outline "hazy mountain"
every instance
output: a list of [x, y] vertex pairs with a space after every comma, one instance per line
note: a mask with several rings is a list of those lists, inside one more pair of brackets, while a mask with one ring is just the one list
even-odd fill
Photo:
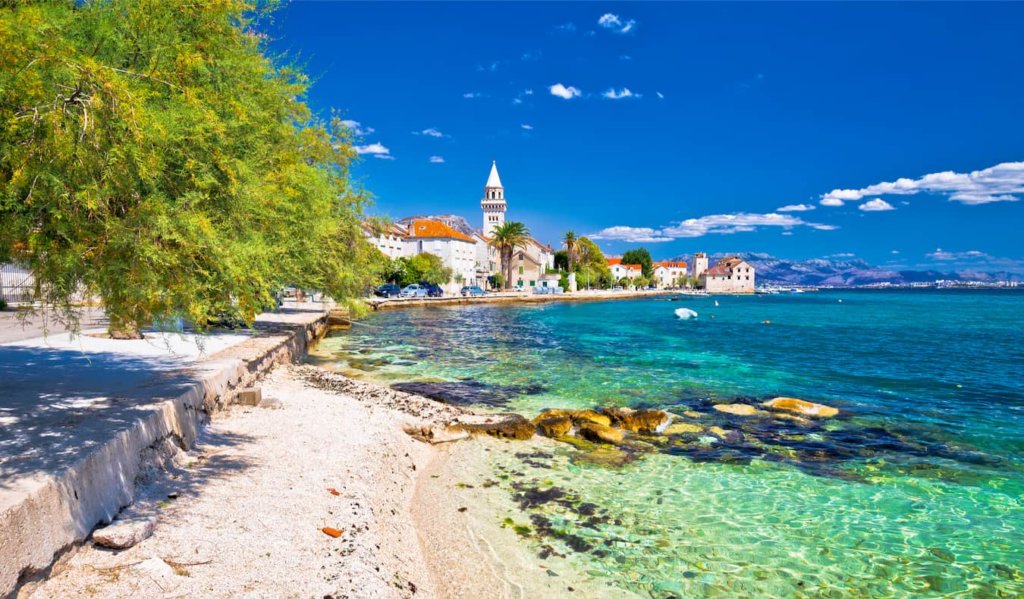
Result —
[[410, 216], [394, 222], [406, 226], [415, 220], [424, 219], [439, 221], [466, 235], [471, 236], [478, 230], [472, 227], [464, 217], [457, 215], [447, 214], [449, 215], [426, 215]]
[[[881, 283], [902, 284], [932, 282], [939, 280], [981, 281], [987, 282], [1024, 280], [1020, 274], [1005, 272], [985, 272], [965, 270], [944, 272], [936, 270], [917, 271], [913, 270], [892, 270], [872, 265], [861, 259], [841, 259], [817, 258], [806, 260], [789, 260], [762, 253], [739, 253], [738, 255], [755, 267], [758, 284], [772, 283], [782, 285], [837, 286], [861, 286]], [[692, 266], [692, 256], [679, 256], [673, 260], [687, 260]], [[711, 255], [710, 264], [726, 255]]]

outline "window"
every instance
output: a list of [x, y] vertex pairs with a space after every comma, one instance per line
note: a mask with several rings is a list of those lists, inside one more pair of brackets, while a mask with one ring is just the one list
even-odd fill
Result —
[[518, 274], [522, 275], [523, 273], [524, 275], [524, 268], [523, 266], [519, 266], [518, 269]]
[[532, 287], [536, 285], [536, 281], [534, 280], [530, 280], [529, 283], [530, 286]]

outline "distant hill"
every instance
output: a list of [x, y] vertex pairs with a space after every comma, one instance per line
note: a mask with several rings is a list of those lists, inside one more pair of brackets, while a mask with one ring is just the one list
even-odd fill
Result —
[[[738, 253], [738, 255], [755, 267], [758, 284], [772, 283], [782, 285], [807, 286], [861, 286], [883, 283], [897, 284], [926, 283], [938, 280], [955, 280], [988, 282], [1024, 280], [1020, 274], [1005, 272], [953, 271], [939, 271], [893, 270], [874, 266], [860, 259], [836, 259], [818, 258], [806, 260], [789, 260], [762, 253]], [[692, 255], [676, 257], [672, 260], [687, 260], [692, 266]], [[711, 255], [711, 264], [726, 255]]]
[[422, 215], [407, 217], [394, 222], [406, 226], [415, 220], [424, 219], [439, 221], [466, 235], [471, 236], [479, 230], [472, 227], [464, 217], [457, 215], [447, 214], [449, 215]]

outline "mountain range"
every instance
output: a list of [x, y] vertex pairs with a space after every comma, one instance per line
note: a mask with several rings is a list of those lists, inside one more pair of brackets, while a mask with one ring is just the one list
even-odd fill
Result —
[[[787, 286], [841, 286], [852, 287], [876, 284], [895, 284], [928, 283], [943, 280], [975, 281], [989, 283], [1004, 281], [1023, 281], [1024, 277], [1017, 273], [1005, 272], [984, 272], [969, 270], [940, 271], [936, 270], [894, 270], [872, 265], [862, 259], [841, 259], [819, 258], [804, 260], [790, 260], [763, 253], [734, 253], [754, 266], [759, 284], [775, 284]], [[680, 256], [672, 260], [687, 261], [692, 264], [692, 256]], [[710, 256], [711, 265], [727, 254]]]

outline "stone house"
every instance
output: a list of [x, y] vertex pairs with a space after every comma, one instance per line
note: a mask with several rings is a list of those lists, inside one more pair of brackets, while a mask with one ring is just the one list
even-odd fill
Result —
[[753, 266], [736, 256], [729, 256], [721, 260], [714, 266], [708, 269], [699, 276], [700, 285], [709, 293], [753, 293], [755, 286], [755, 270]]

